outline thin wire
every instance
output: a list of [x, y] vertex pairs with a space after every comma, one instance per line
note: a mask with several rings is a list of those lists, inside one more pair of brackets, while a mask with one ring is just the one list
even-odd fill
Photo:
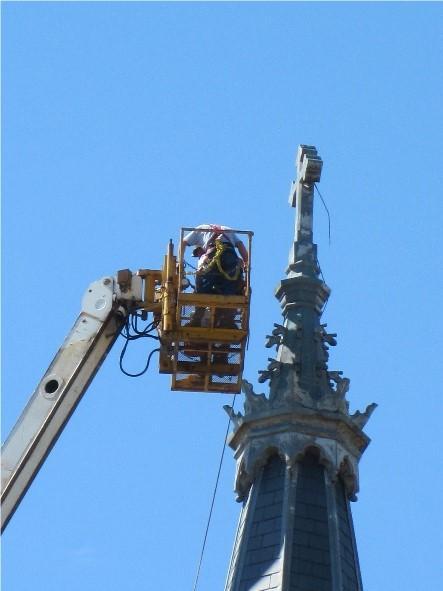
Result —
[[[199, 561], [195, 580], [194, 582], [193, 591], [196, 591], [199, 579], [200, 572], [203, 560], [204, 553], [209, 529], [211, 521], [214, 504], [218, 486], [222, 465], [225, 452], [227, 439], [231, 420], [230, 416], [229, 418], [225, 435], [223, 447], [220, 459], [217, 475], [214, 489], [207, 523], [203, 541], [202, 548]], [[234, 394], [231, 409], [234, 409], [235, 402], [237, 394]]]
[[187, 261], [185, 259], [184, 262], [185, 266], [189, 266], [190, 267], [194, 270], [197, 271], [197, 268]]
[[324, 283], [326, 283], [321, 267], [317, 258], [317, 264], [319, 271], [320, 274]]
[[[318, 188], [316, 183], [314, 183], [315, 190], [316, 190], [319, 195], [327, 213], [328, 219], [328, 232], [329, 246], [331, 246], [331, 225], [330, 214], [324, 199], [321, 193]], [[319, 263], [317, 259], [317, 262], [323, 282], [326, 283], [324, 276]], [[326, 309], [329, 300], [327, 299], [321, 312], [321, 315], [323, 315]]]
[[325, 202], [325, 201], [318, 188], [316, 183], [314, 183], [314, 186], [316, 190], [319, 195], [327, 213], [328, 219], [328, 229], [329, 247], [331, 244], [331, 227], [330, 214]]
[[320, 315], [321, 316], [323, 315], [327, 307], [328, 303], [329, 300], [327, 299], [323, 308]]

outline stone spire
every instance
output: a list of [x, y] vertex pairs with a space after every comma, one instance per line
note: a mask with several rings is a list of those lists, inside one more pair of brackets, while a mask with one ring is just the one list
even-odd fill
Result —
[[296, 210], [295, 238], [291, 248], [286, 276], [278, 285], [275, 294], [282, 306], [283, 324], [275, 324], [271, 334], [267, 336], [266, 348], [276, 348], [275, 357], [269, 357], [267, 368], [259, 372], [259, 383], [269, 382], [269, 395], [255, 393], [251, 384], [244, 380], [242, 389], [245, 395], [244, 414], [234, 412], [226, 406], [235, 427], [228, 444], [234, 449], [237, 463], [235, 487], [242, 509], [225, 591], [264, 591], [270, 589], [281, 591], [360, 591], [362, 587], [349, 501], [355, 501], [358, 490], [358, 461], [370, 441], [362, 429], [376, 405], [371, 403], [363, 413], [349, 414], [349, 404], [346, 398], [350, 382], [340, 371], [328, 369], [329, 346], [336, 346], [336, 334], [331, 334], [321, 322], [321, 314], [330, 293], [328, 286], [321, 280], [316, 247], [313, 241], [313, 212], [314, 184], [320, 181], [322, 162], [314, 146], [300, 145], [297, 155], [297, 179], [291, 186], [290, 203]]

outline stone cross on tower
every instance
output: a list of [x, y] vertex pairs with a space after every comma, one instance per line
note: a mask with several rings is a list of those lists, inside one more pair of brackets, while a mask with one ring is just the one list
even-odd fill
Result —
[[316, 276], [319, 272], [316, 247], [313, 243], [313, 213], [314, 183], [319, 182], [323, 163], [317, 152], [316, 148], [312, 146], [300, 145], [297, 154], [297, 181], [292, 183], [289, 201], [292, 207], [296, 207], [296, 218], [295, 239], [289, 262], [291, 270], [295, 272], [302, 272]]
[[283, 324], [275, 324], [265, 346], [277, 348], [275, 357], [270, 357], [268, 367], [260, 372], [259, 383], [269, 382], [269, 394], [256, 394], [251, 384], [244, 380], [242, 388], [245, 394], [244, 415], [226, 407], [235, 427], [228, 444], [234, 449], [237, 463], [235, 487], [242, 509], [226, 584], [225, 591], [362, 591], [361, 580], [349, 501], [355, 501], [358, 490], [358, 462], [370, 441], [362, 429], [376, 405], [371, 403], [363, 414], [358, 411], [351, 415], [346, 397], [350, 382], [342, 373], [328, 368], [328, 347], [336, 345], [336, 334], [329, 334], [319, 318], [331, 291], [320, 278], [316, 246], [313, 242], [313, 208], [314, 184], [320, 180], [322, 161], [314, 147], [301, 145], [297, 155], [297, 180], [292, 187], [289, 204], [296, 207], [296, 230], [285, 278], [277, 285], [276, 294], [282, 308]]

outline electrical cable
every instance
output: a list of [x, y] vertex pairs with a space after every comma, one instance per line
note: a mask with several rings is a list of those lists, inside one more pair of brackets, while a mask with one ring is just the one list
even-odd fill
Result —
[[[154, 331], [160, 322], [154, 319], [141, 330], [138, 327], [138, 319], [142, 317], [141, 315], [136, 312], [129, 315], [121, 331], [121, 335], [126, 341], [120, 354], [119, 363], [120, 370], [129, 377], [138, 377], [144, 374], [148, 370], [152, 356], [155, 352], [159, 352], [161, 348], [156, 348], [149, 353], [146, 364], [143, 370], [134, 374], [127, 371], [123, 368], [123, 361], [129, 342], [141, 338], [148, 338], [159, 341], [159, 337], [150, 333]], [[133, 332], [131, 334], [131, 328]]]
[[[224, 457], [229, 429], [231, 421], [231, 417], [229, 417], [222, 450], [215, 484], [206, 527], [203, 542], [199, 561], [196, 575], [193, 588], [193, 591], [197, 590], [198, 583], [205, 550], [208, 533], [211, 521], [214, 504], [218, 486], [222, 465]], [[232, 402], [231, 408], [233, 411], [234, 407], [236, 398], [236, 394], [235, 393]]]
[[151, 359], [153, 354], [160, 351], [160, 348], [157, 348], [151, 351], [148, 357], [147, 362], [144, 369], [140, 372], [138, 373], [132, 374], [128, 372], [124, 369], [122, 364], [124, 355], [125, 355], [126, 349], [129, 341], [127, 341], [124, 346], [121, 353], [119, 363], [121, 371], [127, 376], [130, 377], [139, 377], [144, 374], [148, 370]]
[[126, 331], [128, 338], [132, 339], [141, 336], [149, 336], [150, 338], [154, 338], [158, 341], [158, 337], [148, 334], [154, 330], [158, 324], [158, 321], [151, 321], [146, 327], [141, 330], [138, 329], [138, 319], [143, 317], [136, 312], [130, 315], [130, 321], [132, 329], [135, 334], [130, 336], [129, 330]]

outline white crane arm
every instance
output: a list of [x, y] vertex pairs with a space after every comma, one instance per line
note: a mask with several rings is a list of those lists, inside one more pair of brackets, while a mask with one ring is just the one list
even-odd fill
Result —
[[36, 389], [4, 444], [2, 448], [1, 486], [1, 526], [2, 532], [11, 517], [76, 407], [118, 336], [125, 322], [128, 302], [133, 303], [142, 299], [142, 279], [133, 274], [129, 287], [122, 293], [118, 284], [114, 278], [106, 277], [91, 284], [83, 297], [81, 313]]

